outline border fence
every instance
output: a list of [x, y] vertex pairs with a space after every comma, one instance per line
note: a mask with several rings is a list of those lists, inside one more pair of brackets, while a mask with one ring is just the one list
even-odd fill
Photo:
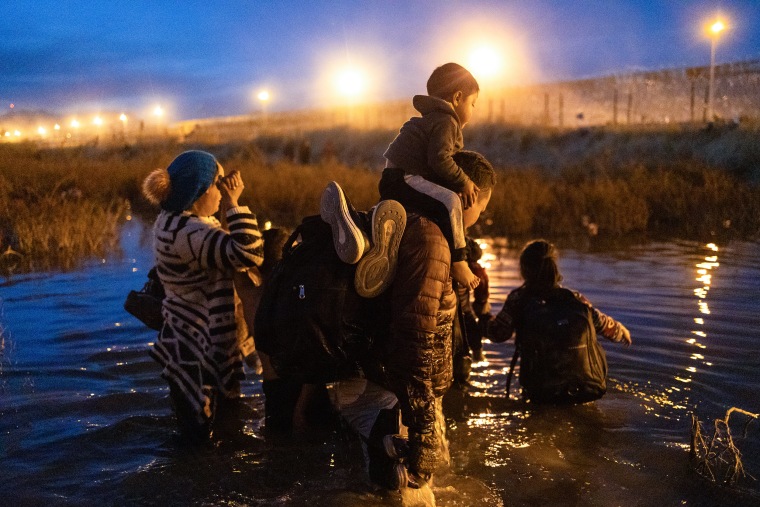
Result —
[[[582, 126], [686, 123], [705, 123], [711, 120], [754, 123], [760, 119], [760, 59], [717, 65], [715, 69], [715, 97], [713, 107], [715, 117], [708, 120], [709, 66], [622, 74], [590, 79], [540, 84], [482, 92], [474, 123], [502, 123], [519, 125], [576, 128]], [[345, 126], [361, 129], [396, 129], [410, 117], [418, 114], [413, 108], [409, 99], [387, 103], [321, 110], [297, 111], [184, 121], [174, 124], [181, 138], [208, 141], [255, 137], [259, 134], [296, 133]]]
[[[479, 110], [472, 123], [492, 123], [559, 128], [573, 128], [604, 125], [622, 125], [704, 123], [715, 121], [756, 124], [760, 122], [760, 58], [718, 65], [714, 69], [714, 118], [707, 118], [709, 94], [709, 66], [616, 74], [597, 78], [483, 90], [478, 102]], [[211, 143], [235, 140], [246, 140], [265, 135], [299, 135], [304, 132], [346, 127], [358, 129], [396, 130], [410, 117], [419, 114], [413, 109], [410, 97], [402, 100], [373, 104], [323, 109], [260, 113], [236, 116], [187, 120], [168, 125], [151, 123], [142, 120], [126, 122], [115, 121], [111, 124], [87, 129], [62, 129], [53, 133], [23, 138], [13, 136], [13, 122], [22, 120], [12, 116], [0, 117], [0, 142], [25, 140], [47, 145], [126, 144], [173, 138], [183, 141]], [[28, 131], [34, 132], [33, 118], [26, 118]]]

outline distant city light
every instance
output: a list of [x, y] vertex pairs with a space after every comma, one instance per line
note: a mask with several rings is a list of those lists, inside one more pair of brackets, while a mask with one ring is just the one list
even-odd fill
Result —
[[257, 97], [259, 101], [265, 102], [270, 100], [270, 95], [269, 91], [265, 90], [262, 90], [258, 92]]
[[72, 128], [79, 128], [80, 124], [79, 120], [73, 119], [70, 124]]
[[163, 117], [164, 115], [164, 110], [160, 105], [156, 105], [154, 109], [153, 110], [153, 114], [158, 117]]
[[40, 126], [41, 127], [38, 127], [37, 131], [39, 134], [44, 136], [46, 133], [46, 129], [44, 127]]
[[54, 130], [60, 130], [60, 128], [61, 128], [59, 124], [56, 123], [54, 126]]
[[95, 116], [93, 119], [92, 123], [95, 125], [100, 126], [103, 124], [103, 120], [99, 116]]
[[718, 20], [716, 22], [711, 25], [710, 29], [714, 34], [718, 34], [719, 33], [723, 30], [725, 29], [725, 25], [722, 21]]
[[121, 113], [119, 117], [120, 121], [125, 122], [127, 122], [127, 118], [126, 114], [122, 113]]
[[4, 137], [8, 137], [12, 135], [11, 134], [9, 131], [6, 131], [4, 135], [6, 136]]
[[14, 132], [14, 136], [18, 137], [21, 136], [21, 132], [19, 130], [15, 130]]

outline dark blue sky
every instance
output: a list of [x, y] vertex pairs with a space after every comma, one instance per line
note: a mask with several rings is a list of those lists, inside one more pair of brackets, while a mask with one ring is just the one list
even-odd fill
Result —
[[718, 63], [760, 57], [760, 7], [757, 0], [662, 0], [658, 1], [588, 0], [459, 1], [451, 0], [301, 0], [222, 0], [218, 1], [104, 0], [97, 1], [5, 0], [0, 7], [0, 114], [7, 112], [12, 102], [18, 110], [42, 109], [57, 113], [127, 110], [140, 111], [161, 103], [174, 119], [243, 114], [260, 109], [254, 93], [263, 87], [272, 91], [271, 111], [330, 105], [336, 98], [329, 84], [329, 69], [346, 63], [360, 66], [371, 74], [371, 85], [363, 97], [367, 100], [399, 99], [423, 92], [426, 79], [433, 67], [450, 60], [467, 64], [465, 56], [475, 43], [488, 40], [506, 60], [500, 83], [517, 84], [597, 76], [634, 70], [703, 65], [709, 64], [709, 42], [703, 27], [717, 13], [721, 13], [729, 26], [719, 39], [717, 54]]

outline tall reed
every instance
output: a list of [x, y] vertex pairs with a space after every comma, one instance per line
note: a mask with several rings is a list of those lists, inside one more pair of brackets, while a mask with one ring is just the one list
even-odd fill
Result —
[[[760, 231], [760, 194], [757, 190], [760, 158], [753, 136], [742, 131], [712, 132], [666, 131], [559, 131], [491, 126], [470, 131], [471, 147], [487, 154], [497, 170], [498, 182], [481, 228], [485, 234], [518, 238], [540, 235], [552, 238], [593, 235], [603, 238], [625, 238], [651, 235], [697, 239], [722, 233], [730, 237], [757, 238]], [[116, 248], [119, 224], [127, 208], [150, 221], [157, 212], [140, 194], [142, 179], [154, 168], [165, 167], [180, 151], [201, 148], [214, 153], [227, 170], [241, 170], [246, 186], [243, 197], [263, 221], [292, 228], [305, 216], [318, 213], [320, 192], [331, 179], [339, 182], [357, 209], [367, 209], [377, 202], [382, 152], [394, 133], [353, 131], [344, 129], [302, 134], [312, 141], [310, 163], [297, 163], [283, 149], [289, 141], [273, 137], [211, 145], [181, 144], [173, 141], [131, 146], [41, 149], [33, 145], [0, 144], [0, 273], [74, 266], [74, 259], [102, 255]], [[718, 147], [734, 151], [734, 159]], [[329, 156], [324, 147], [332, 139]]]
[[76, 266], [84, 259], [108, 254], [118, 247], [119, 227], [129, 203], [124, 199], [114, 198], [106, 206], [95, 200], [83, 198], [78, 190], [63, 191], [57, 188], [41, 195], [29, 188], [25, 189], [24, 198], [20, 198], [9, 192], [7, 181], [0, 175], [0, 274], [7, 276], [14, 272], [38, 271], [53, 269], [68, 269]]

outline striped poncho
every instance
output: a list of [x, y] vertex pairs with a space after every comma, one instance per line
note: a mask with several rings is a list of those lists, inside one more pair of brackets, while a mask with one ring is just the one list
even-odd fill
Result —
[[234, 309], [233, 272], [260, 265], [263, 260], [263, 243], [255, 216], [246, 206], [228, 209], [226, 214], [229, 232], [224, 230], [214, 217], [200, 217], [186, 211], [180, 213], [161, 211], [154, 226], [157, 271], [167, 293], [163, 305], [164, 326], [150, 352], [152, 357], [163, 367], [162, 377], [181, 392], [195, 412], [198, 422], [202, 423], [212, 417], [213, 396], [231, 397], [239, 393], [239, 381], [243, 378], [242, 357], [238, 347]]

